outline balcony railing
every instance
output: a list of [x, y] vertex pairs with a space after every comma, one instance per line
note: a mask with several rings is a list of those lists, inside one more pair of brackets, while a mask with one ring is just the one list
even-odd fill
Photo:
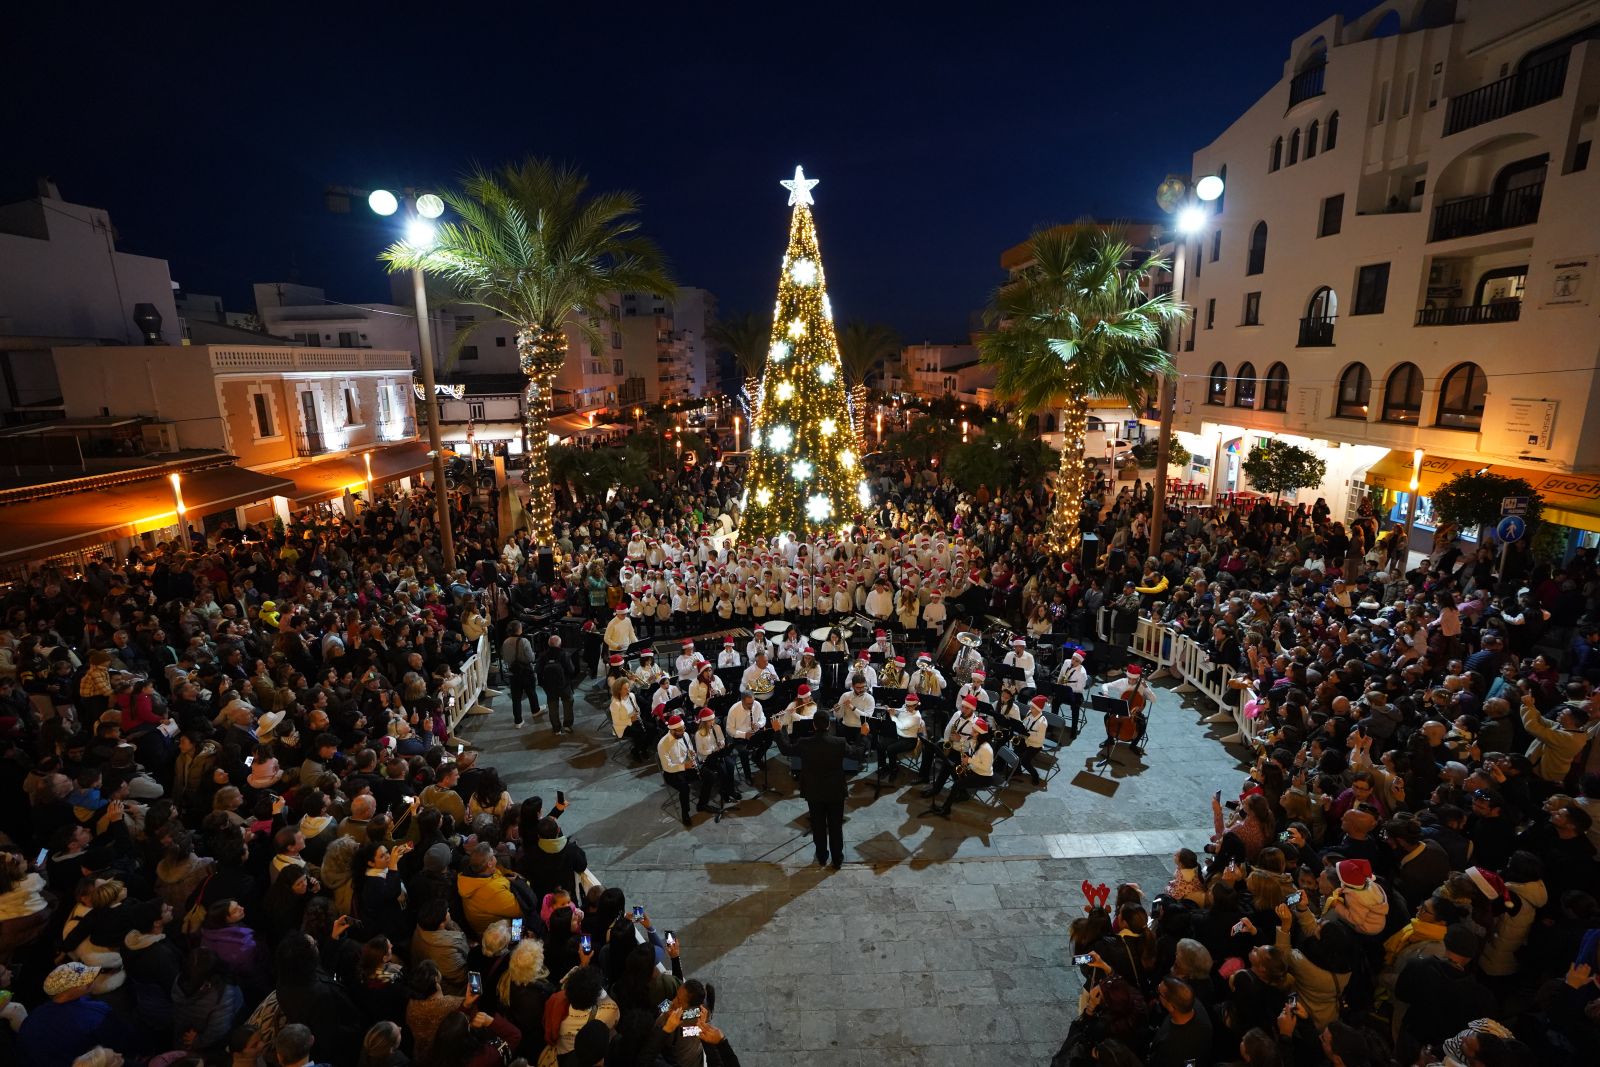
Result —
[[1291, 108], [1301, 102], [1324, 94], [1326, 62], [1298, 73], [1291, 81], [1289, 107]]
[[1444, 132], [1446, 136], [1490, 122], [1505, 116], [1557, 98], [1562, 94], [1569, 56], [1564, 54], [1556, 58], [1528, 68], [1450, 100]]
[[1529, 184], [1486, 195], [1459, 200], [1441, 205], [1435, 209], [1430, 241], [1441, 241], [1536, 223], [1539, 216], [1544, 182]]
[[320, 432], [311, 433], [295, 433], [295, 440], [296, 451], [299, 456], [306, 457], [324, 454], [333, 450], [333, 446], [328, 436]]
[[1298, 347], [1328, 347], [1334, 345], [1334, 329], [1336, 316], [1307, 316], [1300, 320]]
[[1505, 299], [1489, 303], [1451, 307], [1418, 309], [1415, 326], [1442, 326], [1513, 322], [1520, 319], [1521, 299]]

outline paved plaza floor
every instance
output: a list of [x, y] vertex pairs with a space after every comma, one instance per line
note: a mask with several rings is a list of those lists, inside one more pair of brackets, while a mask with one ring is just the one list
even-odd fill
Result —
[[1170, 878], [1171, 854], [1179, 847], [1199, 848], [1209, 835], [1211, 791], [1237, 782], [1241, 764], [1217, 739], [1228, 730], [1202, 723], [1205, 710], [1159, 688], [1143, 759], [1125, 751], [1110, 773], [1088, 773], [1101, 733], [1097, 721], [1059, 754], [1059, 772], [1042, 792], [1020, 775], [1004, 795], [1011, 812], [974, 801], [959, 802], [950, 818], [922, 814], [929, 806], [907, 782], [875, 798], [870, 772], [854, 783], [847, 805], [845, 866], [837, 872], [815, 866], [806, 810], [785, 767], [774, 758], [769, 791], [747, 798], [719, 823], [703, 813], [686, 829], [655, 765], [635, 768], [600, 724], [604, 713], [579, 697], [577, 731], [556, 740], [543, 719], [517, 732], [503, 697], [492, 715], [471, 718], [465, 732], [503, 774], [515, 798], [565, 789], [571, 806], [563, 821], [603, 883], [624, 886], [630, 903], [646, 906], [657, 929], [673, 929], [682, 940], [684, 972], [717, 984], [719, 1024], [750, 1067], [837, 1065], [1047, 1064], [1064, 1037], [1075, 1008], [1080, 978], [1070, 965], [1067, 926], [1084, 905], [1081, 883], [1138, 881], [1151, 896]]

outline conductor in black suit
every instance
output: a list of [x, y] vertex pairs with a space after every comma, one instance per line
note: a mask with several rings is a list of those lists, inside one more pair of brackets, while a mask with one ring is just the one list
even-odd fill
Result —
[[[847, 779], [844, 769], [845, 758], [860, 760], [864, 756], [865, 742], [840, 738], [831, 734], [829, 714], [820, 708], [813, 715], [813, 735], [795, 742], [786, 731], [778, 731], [775, 740], [785, 756], [797, 756], [801, 758], [800, 783], [802, 796], [808, 803], [817, 864], [828, 864], [831, 850], [833, 870], [840, 869], [843, 861], [843, 821]], [[870, 731], [865, 722], [860, 729], [864, 736]]]

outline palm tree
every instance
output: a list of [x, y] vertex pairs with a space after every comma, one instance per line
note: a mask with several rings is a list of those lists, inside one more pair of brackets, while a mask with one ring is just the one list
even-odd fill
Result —
[[1060, 403], [1063, 408], [1064, 444], [1057, 481], [1055, 503], [1047, 533], [1047, 548], [1060, 554], [1075, 554], [1081, 543], [1079, 524], [1086, 483], [1084, 445], [1090, 396], [1122, 396], [1137, 410], [1156, 376], [1171, 372], [1172, 361], [1163, 344], [1171, 328], [1185, 320], [1187, 312], [1167, 294], [1149, 295], [1154, 274], [1167, 266], [1158, 254], [1133, 249], [1120, 229], [1077, 225], [1036, 232], [1030, 240], [1031, 262], [995, 293], [985, 319], [991, 331], [980, 339], [981, 360], [997, 367], [996, 390], [1028, 415]]
[[839, 334], [837, 341], [846, 384], [849, 388], [852, 421], [858, 449], [865, 451], [865, 416], [869, 398], [865, 380], [879, 363], [899, 352], [901, 347], [900, 339], [893, 329], [883, 324], [852, 322]]
[[707, 336], [713, 342], [731, 351], [744, 375], [745, 412], [750, 424], [754, 424], [760, 406], [758, 394], [764, 373], [766, 358], [771, 342], [771, 318], [755, 312], [748, 312], [728, 319], [718, 319], [707, 329]]
[[537, 543], [553, 544], [553, 497], [546, 451], [554, 381], [567, 356], [569, 326], [596, 348], [601, 347], [599, 317], [608, 293], [629, 289], [667, 295], [675, 289], [657, 245], [639, 234], [639, 199], [629, 191], [589, 192], [587, 178], [574, 169], [533, 158], [492, 171], [478, 170], [464, 180], [460, 189], [441, 194], [459, 221], [441, 224], [431, 248], [397, 243], [380, 256], [394, 272], [418, 268], [456, 287], [456, 301], [486, 308], [515, 326], [519, 363], [527, 379], [525, 429], [528, 462], [525, 474]]

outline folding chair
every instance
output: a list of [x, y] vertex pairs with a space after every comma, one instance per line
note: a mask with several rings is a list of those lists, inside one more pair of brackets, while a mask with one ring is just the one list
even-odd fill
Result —
[[1014, 810], [1001, 799], [1001, 794], [1008, 785], [1020, 766], [1020, 758], [1010, 746], [1006, 745], [995, 749], [995, 766], [990, 785], [978, 791], [984, 795], [990, 805], [1004, 808], [1009, 814], [1015, 814]]

